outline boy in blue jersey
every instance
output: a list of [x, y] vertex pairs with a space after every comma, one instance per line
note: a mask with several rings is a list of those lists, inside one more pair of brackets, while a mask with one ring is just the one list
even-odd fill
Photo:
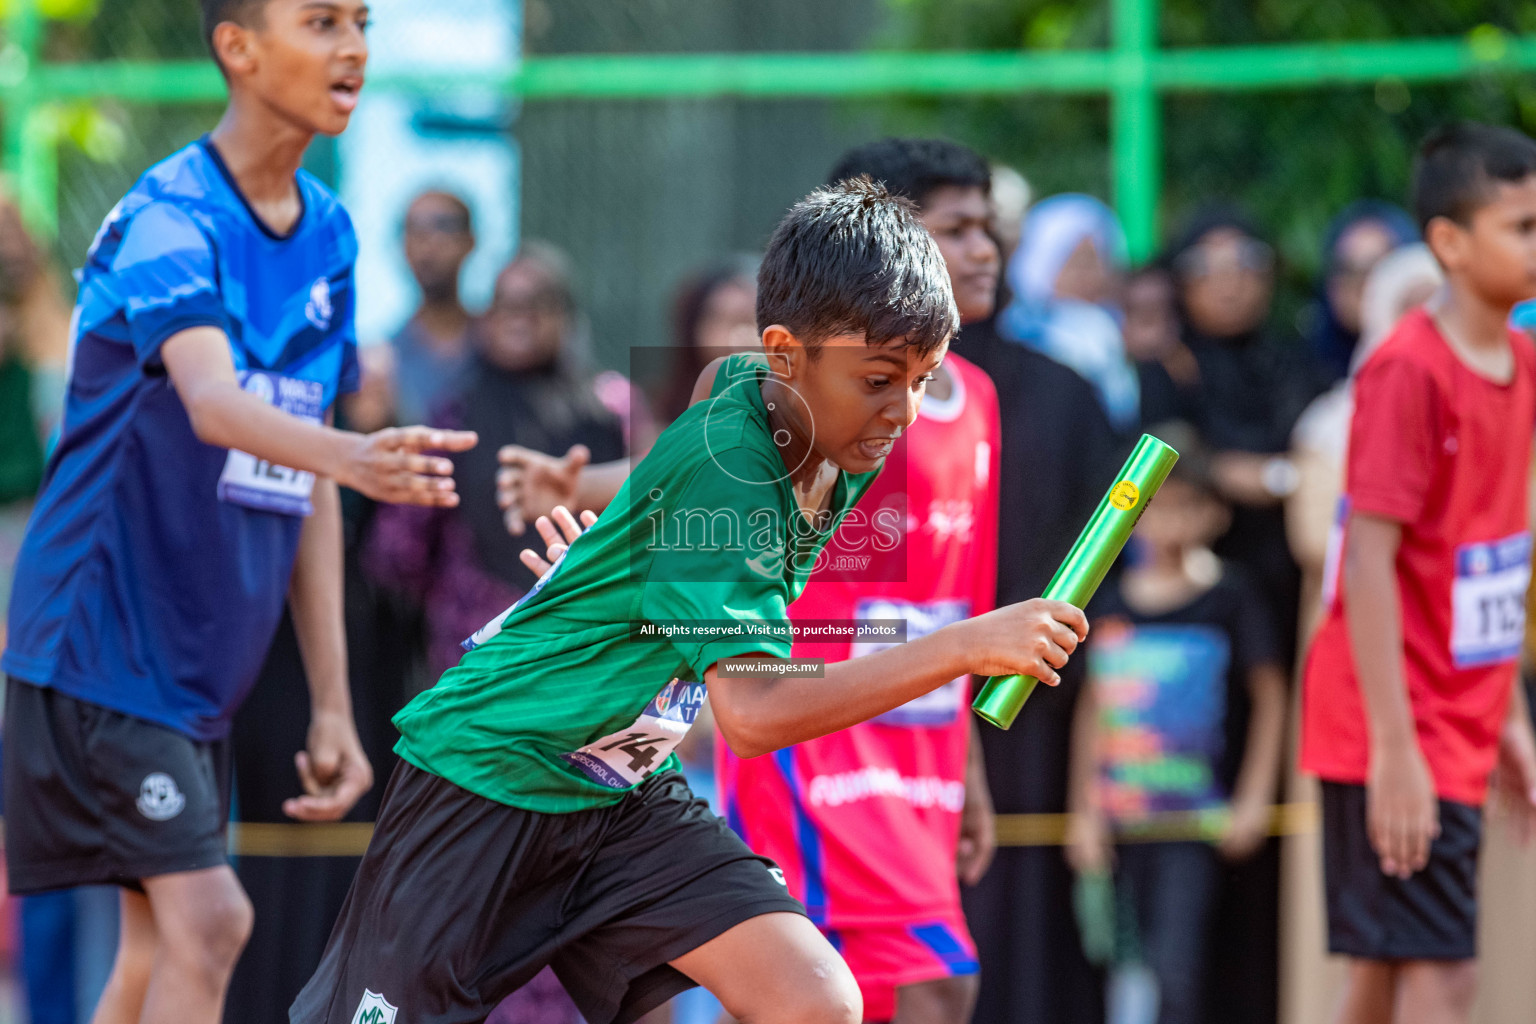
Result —
[[312, 688], [312, 724], [296, 766], [304, 789], [284, 810], [301, 820], [339, 819], [373, 783], [351, 717], [343, 633], [338, 483], [380, 500], [454, 505], [450, 461], [423, 452], [470, 448], [475, 436], [413, 428], [360, 435], [329, 426], [333, 400], [356, 386], [353, 277], [356, 242], [346, 213], [325, 188], [298, 168], [311, 138], [345, 129], [363, 81], [367, 8], [357, 0], [202, 0], [208, 42], [229, 84], [230, 105], [214, 132], [150, 169], [107, 217], [81, 271], [67, 403], [61, 436], [20, 554], [9, 621], [4, 758], [7, 855], [11, 890], [24, 893], [103, 882], [123, 886], [122, 942], [95, 1022], [217, 1022], [231, 971], [250, 929], [252, 909], [226, 859], [230, 718], [257, 676], [287, 598]]

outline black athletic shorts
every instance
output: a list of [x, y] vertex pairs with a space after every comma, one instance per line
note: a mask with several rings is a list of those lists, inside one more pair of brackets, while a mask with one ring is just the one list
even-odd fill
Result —
[[1446, 800], [1439, 800], [1440, 836], [1432, 842], [1428, 864], [1405, 881], [1384, 874], [1368, 836], [1365, 786], [1323, 781], [1322, 804], [1325, 878], [1330, 952], [1374, 960], [1461, 960], [1476, 957], [1478, 858], [1482, 827], [1482, 809]]
[[757, 856], [672, 771], [658, 773], [611, 806], [563, 814], [534, 813], [488, 800], [402, 761], [390, 780], [373, 837], [315, 974], [289, 1010], [293, 1024], [352, 1024], [360, 1019], [395, 1019], [412, 1024], [478, 1024], [504, 998], [550, 964], [589, 1024], [627, 1024], [694, 984], [668, 963], [739, 924], [767, 912], [806, 912], [788, 892], [775, 865]]
[[228, 862], [226, 830], [230, 804], [231, 754], [229, 740], [198, 742], [180, 732], [12, 678], [6, 683], [3, 747], [5, 846], [10, 893], [21, 894], [93, 884], [114, 884], [141, 891], [142, 878], [219, 866]]

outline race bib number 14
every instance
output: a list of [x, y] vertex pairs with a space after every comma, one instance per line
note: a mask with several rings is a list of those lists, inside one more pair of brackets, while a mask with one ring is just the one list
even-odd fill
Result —
[[657, 694], [634, 722], [619, 731], [600, 738], [578, 750], [560, 756], [594, 781], [615, 790], [627, 789], [639, 783], [659, 768], [686, 734], [707, 702], [707, 688], [703, 682], [686, 682], [674, 679]]
[[1525, 621], [1525, 600], [1531, 574], [1531, 536], [1524, 533], [1497, 541], [1459, 546], [1455, 552], [1455, 575], [1452, 592], [1453, 614], [1451, 651], [1456, 668], [1468, 668], [1508, 661], [1517, 657], [1522, 647]]
[[[218, 496], [220, 500], [262, 511], [307, 517], [314, 511], [310, 500], [314, 479], [313, 474], [274, 464], [237, 449], [231, 449], [218, 484]], [[241, 373], [241, 384], [244, 390], [263, 399], [283, 412], [318, 425], [322, 419], [323, 386], [320, 382], [292, 378], [266, 371], [248, 370]]]

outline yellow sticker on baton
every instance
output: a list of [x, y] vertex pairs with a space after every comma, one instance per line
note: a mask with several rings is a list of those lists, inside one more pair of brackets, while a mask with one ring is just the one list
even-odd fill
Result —
[[1140, 498], [1140, 491], [1136, 484], [1129, 480], [1122, 480], [1114, 486], [1110, 493], [1110, 503], [1116, 508], [1122, 510], [1130, 510], [1136, 506]]

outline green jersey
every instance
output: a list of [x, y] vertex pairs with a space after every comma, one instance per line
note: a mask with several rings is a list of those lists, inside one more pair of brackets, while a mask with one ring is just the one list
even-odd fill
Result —
[[720, 659], [757, 652], [787, 659], [791, 649], [787, 606], [799, 595], [825, 542], [879, 473], [838, 475], [828, 513], [812, 524], [801, 512], [769, 423], [760, 388], [769, 371], [763, 356], [742, 353], [722, 363], [709, 401], [698, 402], [661, 435], [594, 526], [581, 535], [530, 593], [469, 640], [464, 658], [394, 717], [402, 738], [395, 749], [406, 761], [488, 799], [536, 812], [565, 813], [613, 803], [654, 771], [677, 764], [672, 753], [705, 702], [704, 672]]

